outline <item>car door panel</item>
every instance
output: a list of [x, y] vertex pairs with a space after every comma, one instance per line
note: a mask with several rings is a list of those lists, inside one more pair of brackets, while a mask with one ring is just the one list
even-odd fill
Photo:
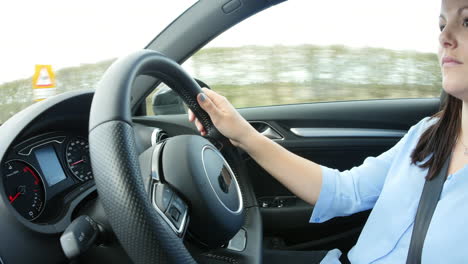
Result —
[[[265, 131], [267, 127], [282, 137], [273, 140], [292, 152], [307, 159], [328, 167], [344, 170], [360, 165], [366, 157], [379, 155], [397, 143], [410, 127], [423, 118], [435, 113], [439, 106], [439, 98], [433, 99], [408, 99], [341, 102], [278, 106], [244, 109], [239, 111], [260, 132]], [[266, 241], [272, 240], [273, 248], [275, 243], [279, 244], [278, 248], [301, 249], [320, 249], [338, 247], [347, 250], [355, 242], [370, 211], [363, 212], [347, 217], [339, 217], [322, 224], [310, 224], [309, 220], [314, 207], [296, 197], [252, 160], [248, 159], [247, 165], [262, 212]]]

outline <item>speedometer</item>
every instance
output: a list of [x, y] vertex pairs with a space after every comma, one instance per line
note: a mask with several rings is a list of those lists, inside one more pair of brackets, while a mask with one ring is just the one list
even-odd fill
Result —
[[89, 149], [89, 145], [87, 140], [80, 137], [76, 137], [71, 140], [68, 144], [66, 150], [66, 158], [68, 167], [75, 177], [81, 181], [85, 181], [93, 179], [93, 175], [90, 162]]

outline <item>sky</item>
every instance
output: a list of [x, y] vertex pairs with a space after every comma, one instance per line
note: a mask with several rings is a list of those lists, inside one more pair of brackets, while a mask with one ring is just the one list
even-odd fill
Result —
[[[54, 70], [86, 63], [93, 63], [107, 59], [119, 57], [145, 47], [164, 27], [195, 2], [194, 0], [134, 0], [130, 1], [86, 0], [74, 1], [52, 0], [17, 0], [15, 1], [1, 1], [0, 6], [0, 84], [22, 78], [31, 77], [34, 73], [34, 64], [51, 64]], [[440, 0], [321, 0], [290, 0], [262, 12], [237, 25], [213, 41], [209, 46], [269, 45], [280, 44], [287, 45], [310, 44], [322, 45], [339, 44], [355, 47], [380, 47], [401, 50], [414, 50], [424, 52], [437, 52], [438, 20], [440, 5]]]

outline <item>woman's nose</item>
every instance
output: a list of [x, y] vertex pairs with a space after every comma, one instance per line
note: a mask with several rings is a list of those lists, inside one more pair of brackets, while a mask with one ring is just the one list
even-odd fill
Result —
[[445, 26], [445, 27], [440, 34], [439, 39], [439, 40], [441, 47], [446, 48], [455, 48], [457, 45], [456, 37], [455, 36], [453, 30], [452, 30], [447, 26]]

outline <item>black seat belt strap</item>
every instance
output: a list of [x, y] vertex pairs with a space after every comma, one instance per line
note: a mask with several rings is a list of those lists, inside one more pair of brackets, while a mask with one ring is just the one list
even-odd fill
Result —
[[421, 256], [425, 238], [434, 212], [440, 197], [447, 174], [451, 156], [448, 157], [439, 173], [430, 181], [426, 181], [423, 190], [419, 203], [416, 215], [407, 259], [406, 264], [421, 264]]

